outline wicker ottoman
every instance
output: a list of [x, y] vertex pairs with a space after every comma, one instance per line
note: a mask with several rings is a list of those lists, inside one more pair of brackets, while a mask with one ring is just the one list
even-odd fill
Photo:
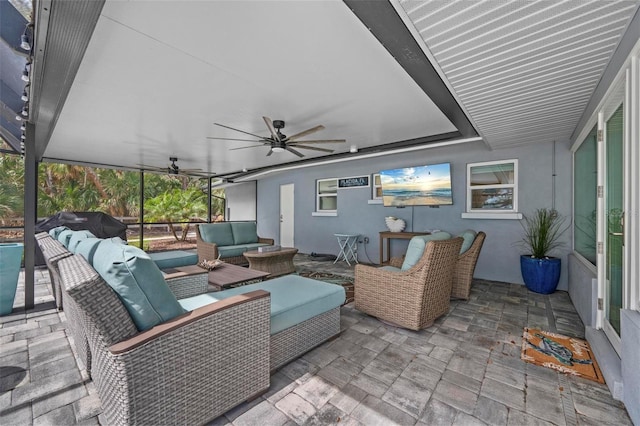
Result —
[[271, 293], [271, 340], [270, 367], [273, 371], [341, 332], [340, 331], [340, 307], [345, 299], [345, 289], [341, 286], [294, 275], [287, 275], [270, 280], [218, 292], [213, 292], [179, 300], [184, 309], [191, 310], [237, 295], [256, 290], [264, 290]]

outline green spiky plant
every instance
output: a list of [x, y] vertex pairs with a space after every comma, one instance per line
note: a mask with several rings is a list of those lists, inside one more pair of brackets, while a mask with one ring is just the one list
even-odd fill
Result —
[[540, 208], [535, 211], [533, 215], [524, 217], [524, 221], [521, 222], [525, 232], [522, 240], [523, 246], [527, 247], [527, 254], [534, 258], [543, 259], [549, 257], [549, 253], [564, 244], [559, 240], [561, 236], [567, 228], [562, 228], [566, 218], [559, 215], [555, 209]]

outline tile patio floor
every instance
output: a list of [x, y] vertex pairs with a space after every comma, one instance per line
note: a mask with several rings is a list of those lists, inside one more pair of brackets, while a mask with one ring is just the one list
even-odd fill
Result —
[[[522, 425], [631, 424], [623, 404], [613, 399], [606, 386], [582, 379], [564, 376], [552, 370], [528, 364], [519, 359], [523, 326], [534, 326], [572, 336], [583, 337], [584, 328], [565, 291], [546, 296], [528, 292], [524, 286], [478, 280], [474, 284], [470, 302], [452, 302], [450, 312], [429, 329], [415, 332], [388, 326], [347, 306], [342, 309], [342, 333], [338, 338], [322, 345], [282, 368], [271, 377], [271, 389], [258, 399], [238, 406], [213, 421], [212, 425], [292, 425], [297, 424], [400, 425]], [[65, 330], [65, 314], [54, 309], [46, 268], [36, 271], [36, 308], [26, 312], [19, 307], [24, 301], [23, 289], [19, 287], [14, 314], [0, 318], [0, 425], [41, 425], [106, 424], [94, 386], [79, 369]], [[317, 261], [305, 256], [296, 256], [297, 268], [353, 275], [353, 268]]]

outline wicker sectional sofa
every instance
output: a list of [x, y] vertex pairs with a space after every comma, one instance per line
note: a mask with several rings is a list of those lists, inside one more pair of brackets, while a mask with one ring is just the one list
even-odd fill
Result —
[[200, 224], [196, 226], [198, 261], [221, 259], [228, 263], [237, 264], [246, 264], [247, 260], [243, 255], [244, 252], [257, 249], [261, 246], [273, 245], [275, 240], [267, 238], [262, 238], [257, 235], [257, 227], [255, 222], [219, 222], [215, 223]]
[[150, 257], [140, 249], [114, 240], [87, 238], [75, 246], [75, 254], [67, 250], [62, 243], [43, 233], [36, 236], [54, 281], [59, 286], [74, 343], [82, 360], [95, 383], [108, 424], [201, 424], [211, 420], [237, 405], [265, 391], [270, 385], [270, 373], [340, 332], [340, 307], [346, 298], [343, 287], [293, 275], [219, 292], [208, 293], [207, 272], [188, 277], [164, 275]]
[[120, 299], [83, 257], [74, 255], [59, 261], [60, 276], [68, 296], [75, 301], [80, 311], [92, 355], [92, 376], [97, 388], [108, 424], [203, 424], [217, 417], [240, 403], [261, 393], [270, 387], [269, 352], [270, 295], [263, 291], [254, 291], [188, 312], [144, 331], [139, 331]]

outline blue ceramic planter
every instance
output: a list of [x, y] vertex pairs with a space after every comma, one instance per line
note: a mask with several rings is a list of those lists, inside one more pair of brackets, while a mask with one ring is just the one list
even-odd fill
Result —
[[561, 259], [552, 257], [543, 259], [533, 258], [527, 255], [522, 255], [520, 259], [522, 277], [528, 289], [537, 293], [546, 294], [553, 293], [556, 289], [559, 281], [561, 269]]
[[21, 261], [23, 250], [23, 244], [19, 243], [2, 243], [0, 246], [0, 315], [6, 315], [12, 312], [18, 280], [21, 265]]

